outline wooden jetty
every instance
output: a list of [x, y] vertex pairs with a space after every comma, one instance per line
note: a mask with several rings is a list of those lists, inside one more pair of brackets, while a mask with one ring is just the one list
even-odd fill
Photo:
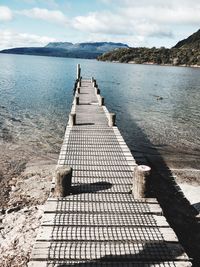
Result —
[[[148, 175], [141, 175], [142, 172], [135, 171], [138, 167], [129, 149], [115, 124], [115, 114], [109, 113], [104, 104], [104, 99], [101, 95], [95, 79], [88, 80], [80, 78], [80, 68], [78, 64], [77, 75], [77, 81], [75, 85], [75, 95], [58, 162], [56, 175], [52, 183], [52, 191], [47, 201], [41, 226], [30, 258], [29, 267], [47, 267], [82, 266], [127, 267], [131, 266], [144, 267], [156, 266], [163, 267], [188, 267], [192, 265], [173, 231], [168, 224], [156, 199], [144, 198], [145, 179], [148, 179]], [[129, 193], [131, 188], [133, 193]]]

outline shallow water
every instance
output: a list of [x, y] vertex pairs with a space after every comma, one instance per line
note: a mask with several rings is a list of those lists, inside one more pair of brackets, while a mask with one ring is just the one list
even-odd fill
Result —
[[110, 111], [117, 112], [117, 124], [129, 146], [133, 152], [137, 151], [152, 155], [160, 152], [163, 157], [169, 155], [168, 159], [179, 161], [180, 158], [198, 160], [200, 148], [200, 111], [199, 107], [200, 99], [200, 69], [175, 67], [123, 64], [99, 62], [92, 60], [74, 59], [0, 54], [0, 134], [1, 140], [12, 143], [16, 143], [22, 146], [38, 148], [40, 153], [59, 152], [67, 120], [67, 116], [70, 110], [73, 96], [73, 86], [76, 74], [76, 64], [80, 62], [82, 69], [82, 75], [85, 79], [94, 76], [97, 80], [101, 93], [105, 98], [106, 105]]

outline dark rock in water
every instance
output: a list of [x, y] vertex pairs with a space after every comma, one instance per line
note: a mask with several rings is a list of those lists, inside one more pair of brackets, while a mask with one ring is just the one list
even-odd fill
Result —
[[13, 117], [10, 118], [10, 119], [15, 122], [23, 122], [19, 119], [17, 119]]
[[152, 95], [158, 100], [163, 100], [164, 98], [160, 96], [156, 95]]
[[10, 142], [14, 139], [13, 138], [12, 134], [11, 134], [9, 129], [7, 128], [2, 128], [1, 132], [2, 130], [2, 136], [1, 136], [4, 141]]

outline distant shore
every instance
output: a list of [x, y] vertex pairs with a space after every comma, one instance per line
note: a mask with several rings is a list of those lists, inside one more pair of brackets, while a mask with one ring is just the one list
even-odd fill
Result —
[[115, 61], [108, 61], [110, 60], [103, 61], [99, 60], [97, 61], [112, 63], [130, 64], [143, 65], [147, 65], [162, 66], [178, 67], [183, 67], [196, 68], [200, 68], [200, 65], [189, 65], [183, 64], [179, 65], [167, 64], [157, 64], [153, 62], [150, 62], [138, 63], [134, 61], [125, 62]]

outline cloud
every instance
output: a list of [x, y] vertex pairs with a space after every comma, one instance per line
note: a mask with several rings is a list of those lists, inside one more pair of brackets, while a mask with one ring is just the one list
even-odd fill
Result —
[[8, 21], [12, 20], [12, 16], [13, 18], [12, 13], [12, 12], [8, 7], [4, 6], [0, 6], [0, 21]]
[[144, 19], [136, 18], [135, 16], [131, 16], [127, 13], [125, 17], [124, 11], [122, 14], [115, 14], [108, 12], [101, 12], [101, 14], [97, 13], [91, 13], [86, 16], [79, 16], [75, 18], [72, 23], [73, 27], [78, 30], [93, 33], [100, 33], [114, 35], [131, 35], [135, 34], [143, 36], [153, 36], [155, 35], [160, 37], [165, 36], [171, 37], [172, 34], [167, 27], [162, 27], [154, 23], [150, 24], [148, 20]]
[[163, 38], [171, 40], [178, 34], [178, 27], [187, 27], [191, 26], [194, 28], [198, 29], [200, 24], [200, 4], [199, 0], [170, 0], [166, 1], [154, 0], [142, 0], [138, 1], [128, 0], [99, 0], [102, 2], [107, 3], [112, 6], [112, 11], [99, 11], [90, 13], [83, 16], [78, 16], [73, 19], [71, 23], [75, 29], [89, 34], [93, 34], [105, 36], [106, 35], [113, 39], [114, 38], [128, 39], [140, 41], [141, 39], [141, 45], [145, 44], [147, 39], [152, 38], [159, 39]]
[[[94, 33], [98, 33], [117, 34], [126, 34], [124, 30], [127, 25], [127, 24], [124, 19], [120, 16], [116, 14], [112, 14], [111, 12], [105, 12], [100, 14], [97, 12], [93, 12], [95, 13], [91, 13], [86, 16], [78, 16], [73, 19], [71, 23], [74, 28], [79, 30], [82, 31]], [[98, 16], [101, 15], [101, 17]]]
[[48, 9], [35, 7], [35, 8], [30, 9], [26, 9], [19, 11], [15, 12], [18, 14], [20, 14], [31, 18], [38, 19], [46, 21], [53, 23], [62, 24], [67, 24], [68, 22], [68, 21], [65, 15], [59, 10], [50, 10]]
[[20, 33], [8, 30], [0, 30], [0, 48], [1, 50], [7, 48], [20, 47], [39, 46], [43, 46], [50, 42], [53, 42], [57, 40], [55, 38], [51, 38], [47, 36], [41, 36], [32, 34], [24, 33]]
[[138, 7], [131, 7], [131, 6], [128, 8], [122, 8], [120, 13], [127, 18], [129, 18], [138, 22], [146, 21], [150, 23], [155, 23], [163, 25], [180, 24], [187, 24], [200, 23], [200, 16], [198, 15], [200, 11], [200, 8], [190, 7], [186, 6], [176, 7], [154, 6]]

